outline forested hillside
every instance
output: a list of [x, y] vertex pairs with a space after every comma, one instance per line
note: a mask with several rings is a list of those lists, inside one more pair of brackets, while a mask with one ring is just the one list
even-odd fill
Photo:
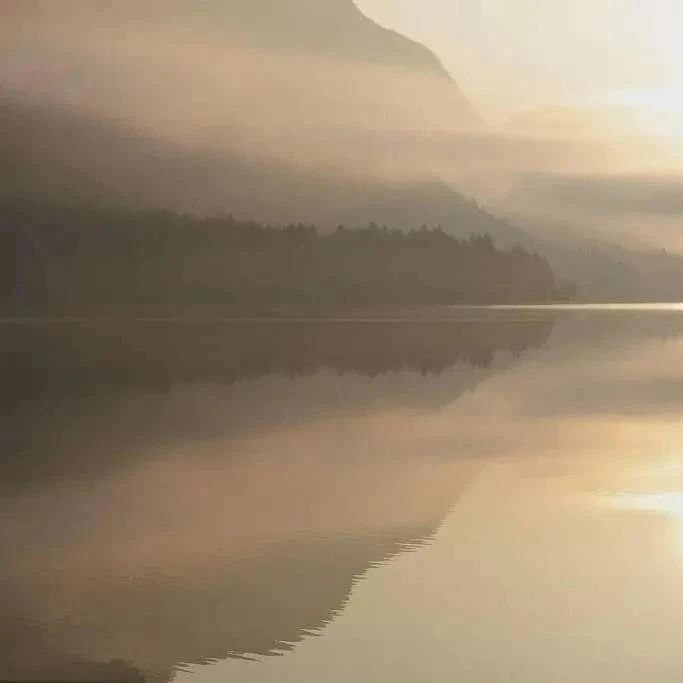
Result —
[[505, 251], [497, 249], [489, 235], [475, 235], [465, 240], [454, 239], [437, 227], [404, 232], [374, 225], [361, 229], [339, 228], [331, 233], [320, 233], [314, 226], [296, 225], [276, 227], [234, 220], [231, 216], [203, 219], [161, 211], [138, 212], [79, 206], [60, 206], [8, 201], [0, 205], [5, 299], [21, 305], [58, 308], [87, 305], [235, 304], [243, 307], [280, 304], [329, 305], [526, 302], [554, 300], [561, 296], [549, 264], [541, 257], [518, 247]]

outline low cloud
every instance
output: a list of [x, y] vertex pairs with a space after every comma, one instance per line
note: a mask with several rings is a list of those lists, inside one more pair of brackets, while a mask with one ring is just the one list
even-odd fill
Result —
[[[152, 1], [141, 11], [126, 1], [105, 9], [79, 0], [66, 0], [58, 5], [42, 0], [9, 3], [6, 23], [0, 29], [0, 87], [5, 97], [26, 106], [71, 113], [86, 120], [113, 124], [143, 139], [166, 144], [177, 154], [232, 158], [269, 169], [290, 169], [310, 175], [312, 180], [340, 177], [360, 184], [369, 179], [401, 183], [443, 180], [504, 214], [546, 220], [577, 220], [620, 237], [633, 233], [642, 214], [667, 220], [683, 210], [676, 177], [634, 176], [634, 162], [649, 170], [670, 165], [670, 151], [657, 140], [633, 132], [626, 112], [554, 109], [531, 112], [517, 118], [502, 130], [462, 124], [464, 100], [456, 85], [439, 71], [344, 57], [340, 51], [305, 52], [252, 40], [243, 32], [208, 30], [190, 11], [188, 20], [176, 20]], [[651, 239], [676, 235], [670, 226], [661, 231], [654, 226]], [[204, 187], [222, 184], [207, 172]], [[101, 150], [104, 166], [109, 152]]]
[[612, 216], [626, 214], [634, 214], [658, 216], [679, 216], [683, 214], [683, 174], [662, 176], [606, 175], [544, 175], [527, 178], [521, 185], [521, 190], [532, 200], [555, 205], [567, 205], [597, 214]]

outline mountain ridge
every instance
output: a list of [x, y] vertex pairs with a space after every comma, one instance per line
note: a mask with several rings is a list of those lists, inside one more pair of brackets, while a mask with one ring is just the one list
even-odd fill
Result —
[[399, 182], [346, 178], [274, 164], [259, 163], [236, 154], [192, 152], [163, 140], [145, 137], [115, 120], [104, 121], [64, 108], [48, 108], [5, 100], [0, 106], [0, 128], [7, 133], [0, 141], [0, 197], [117, 205], [129, 208], [165, 208], [199, 216], [226, 213], [267, 223], [314, 223], [327, 230], [343, 224], [349, 227], [363, 227], [372, 222], [406, 230], [439, 225], [455, 236], [466, 238], [475, 233], [487, 233], [500, 244], [509, 246], [526, 238], [524, 231], [509, 221], [498, 218], [441, 181]]

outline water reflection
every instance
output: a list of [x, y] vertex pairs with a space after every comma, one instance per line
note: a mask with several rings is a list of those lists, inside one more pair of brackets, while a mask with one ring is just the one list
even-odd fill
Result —
[[4, 326], [1, 344], [6, 381], [2, 391], [4, 449], [0, 511], [0, 600], [4, 607], [0, 620], [0, 677], [13, 679], [118, 680], [142, 676], [149, 680], [168, 680], [177, 664], [282, 653], [311, 633], [318, 633], [345, 607], [354, 584], [369, 568], [429, 541], [479, 467], [473, 460], [459, 460], [458, 446], [420, 419], [439, 413], [480, 382], [511, 366], [525, 348], [543, 346], [552, 330], [549, 322], [452, 323], [268, 323], [170, 326], [166, 324]]
[[673, 491], [666, 490], [660, 491], [635, 493], [631, 492], [618, 492], [608, 497], [605, 502], [616, 509], [641, 513], [655, 514], [670, 522], [680, 552], [683, 552], [683, 491]]
[[683, 619], [683, 563], [676, 531], [683, 526], [682, 394], [683, 316], [664, 312], [575, 312], [533, 321], [382, 323], [275, 323], [172, 325], [14, 327], [1, 337], [15, 390], [3, 389], [5, 442], [13, 445], [1, 462], [0, 678], [93, 680], [145, 679], [181, 683], [238, 680], [243, 683], [451, 680], [540, 683], [678, 681], [680, 677], [680, 624]]
[[610, 316], [597, 319], [562, 316], [549, 343], [452, 404], [411, 422], [420, 431], [412, 446], [442, 438], [452, 445], [452, 457], [473, 456], [479, 467], [433, 542], [421, 552], [401, 556], [357, 585], [343, 614], [326, 630], [324, 638], [307, 640], [282, 660], [260, 660], [258, 665], [221, 661], [176, 672], [175, 682], [235, 680], [256, 683], [374, 680], [398, 682], [463, 680], [478, 683], [514, 679], [531, 683], [617, 680], [632, 683], [655, 680], [674, 683], [680, 679], [680, 624], [683, 617], [683, 565], [675, 527], [676, 496], [683, 488], [680, 413], [674, 390], [682, 377], [683, 319], [678, 316]]
[[[34, 484], [37, 477], [72, 476], [85, 470], [114, 467], [128, 459], [135, 460], [152, 450], [163, 450], [170, 442], [215, 439], [346, 412], [362, 413], [382, 406], [406, 409], [448, 403], [488, 374], [496, 354], [504, 354], [499, 363], [508, 363], [526, 348], [544, 344], [552, 329], [548, 322], [426, 323], [363, 322], [356, 324], [329, 323], [127, 324], [6, 325], [0, 338], [0, 361], [4, 381], [0, 387], [0, 403], [4, 415], [2, 437], [12, 457], [0, 463], [0, 480], [13, 486]], [[439, 381], [422, 381], [420, 375], [432, 375]], [[125, 449], [120, 444], [121, 434], [127, 435]], [[307, 382], [290, 381], [306, 377]]]
[[649, 511], [661, 512], [676, 518], [683, 519], [683, 492], [658, 492], [660, 493], [622, 494], [618, 494], [616, 501], [617, 506], [627, 509]]

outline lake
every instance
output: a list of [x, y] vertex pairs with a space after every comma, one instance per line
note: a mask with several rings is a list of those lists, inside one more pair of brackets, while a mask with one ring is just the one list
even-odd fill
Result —
[[683, 666], [680, 641], [683, 597], [683, 313], [674, 306], [448, 309], [436, 315], [336, 320], [8, 321], [0, 324], [0, 445], [0, 679], [204, 683], [492, 682], [679, 683]]

